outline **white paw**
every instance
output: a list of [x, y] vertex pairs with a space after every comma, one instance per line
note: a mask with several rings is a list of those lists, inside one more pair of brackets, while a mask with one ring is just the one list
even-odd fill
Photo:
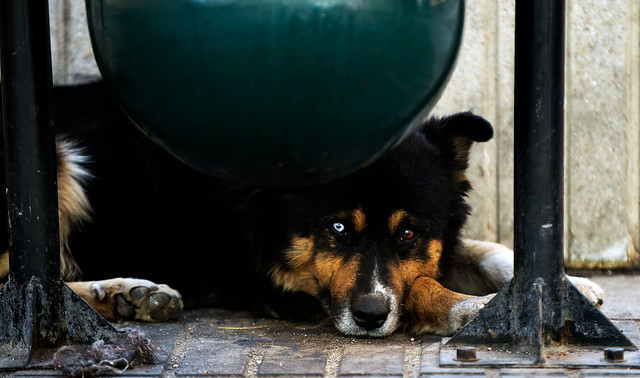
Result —
[[117, 314], [124, 319], [133, 319], [147, 321], [167, 321], [183, 309], [183, 305], [180, 293], [166, 285], [162, 284], [156, 284], [148, 280], [129, 278], [117, 278], [101, 281], [96, 281], [91, 284], [91, 291], [96, 300], [111, 299], [114, 303]]
[[567, 277], [580, 292], [590, 301], [598, 307], [602, 305], [604, 301], [604, 291], [599, 285], [592, 281], [586, 278], [580, 277], [570, 276], [568, 275]]
[[455, 304], [450, 310], [449, 315], [448, 323], [446, 327], [436, 332], [437, 334], [445, 336], [452, 335], [469, 322], [472, 318], [476, 316], [477, 314], [496, 294], [491, 294], [484, 296], [471, 296]]

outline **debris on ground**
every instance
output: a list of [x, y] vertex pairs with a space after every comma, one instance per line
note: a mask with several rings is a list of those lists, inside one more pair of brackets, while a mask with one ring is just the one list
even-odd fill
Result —
[[139, 329], [127, 327], [121, 330], [123, 335], [116, 344], [108, 344], [103, 340], [97, 340], [91, 346], [81, 345], [70, 345], [59, 348], [54, 354], [52, 362], [55, 369], [72, 376], [87, 376], [118, 373], [122, 373], [132, 366], [137, 364], [154, 363], [154, 355], [149, 338]]

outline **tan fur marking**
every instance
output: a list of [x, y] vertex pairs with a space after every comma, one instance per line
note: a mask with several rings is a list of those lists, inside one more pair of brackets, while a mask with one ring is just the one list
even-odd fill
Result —
[[276, 285], [281, 286], [283, 290], [293, 292], [298, 291], [302, 291], [314, 296], [317, 296], [319, 292], [319, 288], [316, 281], [313, 273], [313, 269], [311, 266], [292, 270], [282, 266], [277, 266], [270, 271], [270, 275], [273, 281]]
[[314, 241], [313, 237], [303, 238], [305, 237], [294, 237], [292, 241], [292, 246], [284, 252], [289, 262], [292, 267], [303, 267], [309, 263], [313, 257], [313, 253]]
[[[391, 269], [393, 285], [404, 291], [409, 287], [409, 292], [404, 301], [404, 313], [408, 316], [406, 320], [411, 327], [412, 332], [419, 334], [427, 332], [431, 332], [442, 335], [450, 335], [456, 331], [489, 300], [485, 297], [474, 297], [456, 292], [443, 287], [436, 279], [439, 274], [439, 261], [442, 255], [443, 245], [441, 240], [434, 239], [430, 241], [426, 247], [426, 254], [419, 246], [407, 259], [400, 261], [396, 269]], [[420, 256], [421, 253], [428, 256]]]
[[344, 299], [349, 291], [354, 285], [358, 267], [358, 261], [354, 259], [347, 262], [341, 257], [330, 251], [317, 251], [314, 256], [314, 242], [313, 238], [294, 237], [291, 243], [291, 247], [285, 253], [288, 263], [274, 267], [269, 273], [274, 283], [287, 291], [302, 291], [312, 295], [318, 297], [321, 289], [330, 289], [333, 299], [339, 301]]
[[[434, 239], [430, 241], [426, 247], [426, 254], [423, 246], [418, 245], [414, 251], [412, 251], [408, 258], [398, 262], [396, 266], [390, 268], [392, 289], [397, 293], [403, 293], [407, 288], [411, 288], [411, 292], [417, 291], [418, 295], [422, 290], [419, 283], [417, 287], [415, 282], [436, 282], [435, 280], [439, 275], [439, 262], [442, 252], [442, 241]], [[405, 307], [407, 301], [412, 300], [412, 305], [419, 306], [417, 300], [429, 302], [430, 298], [419, 295], [413, 299], [406, 298], [405, 303]], [[416, 316], [426, 318], [433, 315], [427, 312], [425, 315], [420, 314]], [[438, 294], [438, 292], [427, 291], [427, 295], [432, 296]], [[407, 314], [411, 315], [411, 311], [406, 306], [404, 310]], [[436, 313], [440, 314], [441, 310], [436, 308]], [[409, 323], [413, 324], [413, 320]], [[423, 255], [428, 254], [428, 256]]]
[[269, 273], [274, 283], [280, 286], [286, 291], [302, 291], [317, 297], [320, 288], [315, 277], [315, 271], [313, 255], [314, 241], [312, 237], [294, 237], [291, 242], [291, 247], [284, 252], [288, 263], [286, 266], [277, 265]]
[[57, 172], [58, 190], [59, 224], [61, 259], [61, 273], [63, 278], [68, 280], [76, 278], [80, 272], [78, 267], [72, 257], [68, 247], [68, 239], [72, 228], [86, 221], [90, 220], [90, 215], [91, 207], [82, 185], [82, 181], [89, 175], [85, 170], [78, 162], [74, 160], [74, 154], [79, 154], [70, 143], [60, 140], [56, 142], [57, 152]]
[[428, 260], [424, 264], [423, 268], [425, 275], [434, 279], [438, 277], [440, 273], [440, 267], [439, 265], [443, 247], [442, 241], [433, 239], [429, 243], [428, 250]]
[[318, 281], [321, 287], [330, 287], [335, 274], [340, 268], [343, 264], [343, 257], [337, 256], [330, 252], [319, 252], [316, 256], [314, 263], [315, 263], [315, 274]]
[[364, 229], [366, 226], [366, 218], [364, 212], [361, 208], [358, 208], [353, 211], [352, 216], [353, 221], [354, 225], [354, 229], [357, 233], [361, 233]]
[[435, 279], [439, 276], [439, 263], [442, 252], [442, 242], [439, 240], [431, 240], [427, 247], [428, 256], [418, 256], [419, 252], [420, 246], [417, 246], [417, 250], [413, 251], [409, 258], [400, 261], [398, 265], [395, 269], [391, 268], [394, 285], [401, 290], [405, 287], [412, 284], [417, 278], [423, 276]]
[[391, 234], [395, 233], [398, 227], [402, 222], [408, 215], [404, 210], [397, 210], [393, 212], [389, 218], [388, 227], [389, 225], [389, 230]]
[[442, 241], [435, 239], [430, 241], [428, 248], [428, 252], [431, 260], [433, 260], [437, 263], [439, 263], [440, 258], [441, 258], [443, 247]]
[[3, 279], [7, 277], [10, 271], [9, 266], [9, 254], [7, 250], [0, 255], [0, 279]]
[[117, 321], [122, 319], [116, 312], [116, 304], [114, 298], [114, 293], [110, 293], [101, 299], [96, 297], [92, 291], [92, 283], [95, 281], [82, 281], [78, 282], [68, 282], [67, 285], [99, 313], [109, 321]]
[[344, 211], [334, 214], [334, 218], [339, 219], [350, 219], [353, 224], [355, 232], [359, 233], [362, 232], [367, 225], [366, 220], [366, 216], [362, 208], [358, 207], [352, 211]]
[[448, 328], [449, 317], [452, 307], [469, 296], [452, 291], [442, 287], [436, 280], [426, 277], [420, 277], [414, 281], [410, 291], [405, 302], [405, 314], [407, 314], [409, 322], [412, 326], [412, 330], [416, 333], [435, 332]]
[[335, 303], [341, 304], [345, 302], [350, 291], [355, 285], [359, 267], [359, 259], [354, 257], [348, 261], [332, 267], [335, 269], [332, 276], [330, 288], [332, 300]]
[[121, 320], [116, 311], [116, 305], [114, 297], [114, 293], [110, 293], [101, 298], [97, 298], [92, 291], [92, 285], [95, 281], [80, 281], [78, 282], [67, 282], [67, 286], [68, 286], [80, 296], [106, 319], [110, 321], [114, 321]]
[[456, 159], [458, 163], [466, 165], [469, 158], [471, 148], [473, 144], [472, 140], [462, 136], [458, 136], [454, 138], [453, 143], [454, 151], [456, 151]]
[[460, 183], [465, 181], [469, 181], [465, 171], [463, 170], [458, 170], [455, 175], [457, 182], [459, 182]]
[[400, 269], [402, 281], [405, 285], [409, 285], [418, 277], [422, 276], [426, 276], [432, 278], [436, 278], [438, 274], [437, 267], [435, 270], [434, 268], [436, 264], [433, 264], [429, 261], [420, 261], [408, 260], [400, 263], [399, 269]]

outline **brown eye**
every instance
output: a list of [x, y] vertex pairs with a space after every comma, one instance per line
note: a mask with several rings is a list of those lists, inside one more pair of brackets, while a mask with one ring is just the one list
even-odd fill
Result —
[[402, 237], [400, 238], [404, 241], [408, 241], [414, 238], [415, 234], [413, 230], [409, 229], [406, 229], [403, 233]]

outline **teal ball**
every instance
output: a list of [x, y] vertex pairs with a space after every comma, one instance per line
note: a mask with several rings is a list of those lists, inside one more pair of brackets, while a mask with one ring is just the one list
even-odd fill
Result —
[[126, 112], [146, 134], [181, 160], [205, 173], [243, 184], [266, 186], [293, 186], [320, 183], [349, 173], [369, 163], [395, 145], [411, 132], [431, 110], [441, 93], [453, 69], [461, 41], [464, 15], [464, 0], [86, 0], [89, 25], [96, 60], [103, 76], [120, 99]]

